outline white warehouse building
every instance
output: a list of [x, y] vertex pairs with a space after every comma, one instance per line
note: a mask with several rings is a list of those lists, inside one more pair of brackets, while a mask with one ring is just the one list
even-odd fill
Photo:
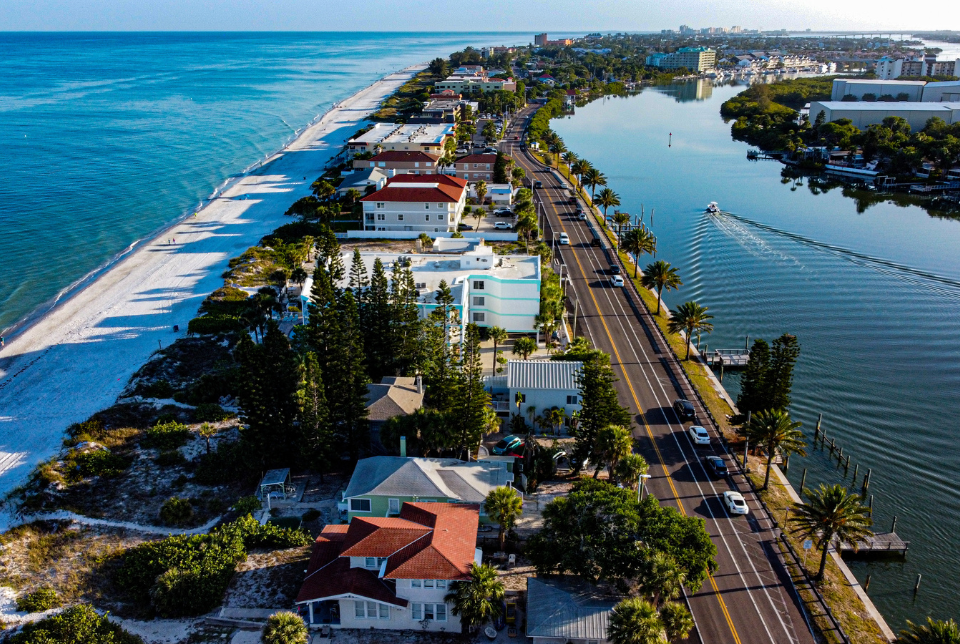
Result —
[[881, 124], [886, 117], [903, 117], [914, 131], [922, 130], [930, 118], [939, 117], [949, 124], [960, 122], [960, 102], [948, 103], [922, 102], [918, 103], [894, 102], [838, 102], [834, 101], [822, 102], [811, 102], [809, 114], [811, 122], [816, 120], [820, 112], [824, 113], [825, 121], [830, 122], [845, 118], [851, 120], [854, 126], [862, 130], [873, 124]]

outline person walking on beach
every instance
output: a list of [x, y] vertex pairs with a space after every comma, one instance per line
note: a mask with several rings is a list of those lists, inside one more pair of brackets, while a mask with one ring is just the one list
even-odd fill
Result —
[[0, 348], [3, 348], [5, 345], [5, 340], [4, 336], [0, 336]]

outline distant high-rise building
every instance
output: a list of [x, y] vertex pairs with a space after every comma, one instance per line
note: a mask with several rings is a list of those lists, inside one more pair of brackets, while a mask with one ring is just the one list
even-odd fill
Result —
[[730, 33], [737, 34], [739, 34], [743, 32], [743, 30], [742, 26], [734, 26], [730, 28]]
[[548, 33], [541, 33], [534, 36], [534, 42], [535, 46], [539, 46], [541, 47], [546, 46], [548, 39]]
[[679, 29], [680, 34], [685, 35], [696, 33], [696, 30], [692, 28], [687, 25], [681, 25]]
[[677, 69], [683, 67], [696, 72], [703, 72], [714, 68], [716, 64], [716, 51], [705, 47], [683, 47], [672, 53], [655, 53], [646, 58], [646, 65], [667, 69]]

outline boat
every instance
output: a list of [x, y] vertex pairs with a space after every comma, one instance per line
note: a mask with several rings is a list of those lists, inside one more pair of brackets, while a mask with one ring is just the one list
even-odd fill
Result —
[[717, 202], [710, 202], [704, 211], [711, 214], [717, 214], [721, 212], [718, 206]]

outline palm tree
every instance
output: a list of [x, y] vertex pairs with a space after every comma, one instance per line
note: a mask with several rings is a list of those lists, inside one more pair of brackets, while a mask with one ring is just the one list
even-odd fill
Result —
[[856, 547], [864, 538], [873, 534], [870, 528], [872, 521], [869, 515], [869, 509], [863, 505], [861, 496], [850, 492], [839, 483], [828, 487], [822, 484], [816, 491], [807, 491], [808, 502], [793, 505], [791, 521], [797, 526], [791, 531], [813, 540], [816, 547], [822, 551], [820, 566], [815, 580], [823, 580], [829, 546], [836, 540], [849, 543]]
[[562, 158], [564, 162], [568, 167], [568, 169], [576, 162], [578, 158], [576, 154], [570, 151], [566, 151], [568, 152], [563, 153]]
[[918, 625], [908, 620], [906, 630], [901, 630], [899, 635], [894, 644], [960, 644], [960, 628], [953, 619], [945, 621], [934, 620], [928, 616], [926, 625]]
[[693, 301], [689, 301], [677, 307], [668, 325], [668, 330], [672, 333], [678, 333], [683, 330], [686, 335], [686, 359], [689, 360], [691, 340], [694, 331], [710, 333], [713, 329], [713, 324], [708, 321], [714, 317], [707, 313], [709, 307], [704, 307]]
[[474, 563], [471, 567], [469, 580], [456, 582], [452, 592], [445, 597], [445, 601], [453, 602], [451, 613], [460, 617], [461, 624], [467, 627], [468, 631], [499, 615], [501, 610], [501, 602], [504, 598], [505, 594], [504, 588], [495, 569], [486, 564], [479, 566]]
[[664, 626], [656, 609], [651, 603], [643, 599], [634, 597], [624, 599], [615, 606], [609, 618], [607, 637], [611, 644], [662, 644], [664, 632]]
[[570, 167], [571, 173], [577, 177], [577, 188], [580, 192], [582, 188], [582, 177], [587, 170], [592, 167], [589, 162], [583, 159], [577, 159]]
[[322, 177], [314, 182], [311, 186], [314, 195], [321, 200], [328, 200], [335, 192], [335, 188], [327, 181]]
[[672, 267], [669, 263], [662, 260], [658, 260], [646, 266], [644, 273], [641, 279], [641, 283], [644, 288], [656, 288], [658, 295], [658, 304], [656, 314], [659, 315], [661, 306], [662, 296], [663, 290], [676, 290], [683, 284], [676, 268]]
[[[604, 188], [596, 198], [596, 204], [602, 208], [603, 208], [604, 217], [606, 217], [608, 208], [612, 206], [615, 207], [620, 205], [619, 197], [611, 188]], [[628, 214], [626, 220], [624, 223], [629, 223], [629, 216]]]
[[477, 223], [477, 230], [479, 230], [480, 223], [481, 219], [486, 217], [488, 211], [484, 208], [478, 207], [472, 213]]
[[536, 341], [532, 338], [528, 337], [522, 337], [517, 339], [514, 343], [512, 351], [513, 355], [521, 355], [523, 360], [527, 360], [530, 354], [535, 352], [537, 349]]
[[518, 233], [524, 236], [526, 252], [529, 254], [529, 241], [531, 233], [540, 229], [539, 228], [536, 217], [532, 209], [525, 209], [521, 211], [515, 211], [518, 217], [515, 227]]
[[489, 335], [493, 342], [494, 354], [496, 357], [498, 346], [501, 344], [508, 338], [508, 334], [506, 330], [498, 326], [494, 326], [489, 329]]
[[486, 195], [487, 195], [487, 185], [485, 181], [481, 180], [475, 184], [475, 189], [479, 206], [481, 208], [483, 208]]
[[591, 187], [591, 203], [595, 200], [597, 186], [605, 186], [607, 181], [605, 175], [595, 168], [590, 167], [584, 175], [584, 184]]
[[598, 478], [599, 473], [605, 464], [608, 468], [609, 474], [612, 478], [620, 460], [632, 452], [633, 444], [633, 438], [629, 428], [617, 425], [609, 425], [597, 432], [595, 454], [598, 459], [597, 467], [594, 474], [594, 478]]
[[487, 496], [484, 502], [484, 509], [489, 517], [499, 525], [499, 532], [498, 536], [500, 552], [504, 551], [506, 532], [515, 525], [516, 520], [522, 513], [522, 497], [510, 486], [501, 486], [493, 489]]
[[621, 248], [626, 252], [634, 255], [635, 263], [634, 279], [637, 277], [640, 256], [645, 253], [653, 253], [656, 247], [655, 239], [653, 235], [649, 230], [642, 228], [633, 228], [626, 233], [621, 240]]
[[567, 417], [567, 414], [564, 408], [556, 407], [545, 412], [545, 416], [554, 432], [559, 435], [559, 427], [561, 427]]
[[306, 280], [308, 276], [307, 272], [301, 267], [303, 266], [298, 266], [291, 271], [290, 276], [290, 280], [297, 284], [301, 291]]
[[264, 644], [306, 644], [308, 640], [308, 630], [302, 618], [289, 611], [280, 611], [270, 616], [262, 631], [261, 640]]
[[674, 600], [682, 593], [682, 589], [685, 582], [685, 574], [673, 557], [659, 551], [648, 556], [646, 563], [648, 568], [642, 583], [643, 589], [653, 597], [656, 604], [661, 602]]
[[563, 142], [559, 137], [555, 137], [555, 140], [549, 145], [549, 149], [554, 155], [556, 157], [557, 167], [559, 170], [559, 166], [561, 157], [566, 150], [565, 144]]
[[[630, 218], [628, 213], [617, 211], [615, 211], [612, 221], [617, 227], [617, 232], [618, 246], [620, 243], [622, 231], [622, 226], [630, 224]], [[610, 189], [604, 189], [605, 191]], [[603, 196], [601, 193], [601, 199]]]
[[688, 609], [683, 605], [677, 602], [670, 601], [661, 606], [659, 612], [663, 625], [668, 642], [687, 638], [694, 625], [692, 617]]
[[648, 469], [648, 464], [640, 454], [630, 454], [623, 456], [618, 462], [614, 473], [617, 481], [621, 484], [631, 489], [639, 489], [638, 486], [640, 480], [640, 476], [647, 473]]
[[767, 453], [766, 471], [763, 489], [768, 489], [772, 461], [777, 451], [787, 454], [796, 453], [805, 456], [805, 443], [803, 433], [798, 429], [803, 423], [793, 421], [785, 410], [763, 410], [753, 415], [745, 433], [751, 445], [764, 445]]

